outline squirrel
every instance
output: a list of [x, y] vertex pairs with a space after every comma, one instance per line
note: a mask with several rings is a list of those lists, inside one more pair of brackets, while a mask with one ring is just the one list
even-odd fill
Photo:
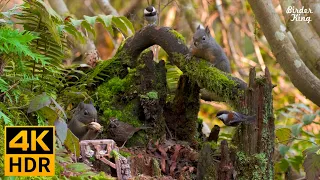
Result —
[[190, 54], [196, 57], [202, 58], [208, 61], [215, 67], [222, 71], [229, 73], [231, 73], [230, 63], [226, 55], [221, 47], [215, 40], [211, 35], [208, 27], [207, 25], [205, 29], [200, 28], [200, 25], [199, 25], [193, 37], [193, 42], [190, 47]]
[[83, 140], [88, 140], [95, 139], [100, 132], [102, 132], [102, 126], [98, 123], [97, 122], [97, 111], [95, 107], [94, 107], [92, 103], [88, 104], [83, 103], [85, 102], [80, 102], [80, 103], [75, 110], [72, 118], [68, 125], [68, 127], [71, 131], [80, 141]]

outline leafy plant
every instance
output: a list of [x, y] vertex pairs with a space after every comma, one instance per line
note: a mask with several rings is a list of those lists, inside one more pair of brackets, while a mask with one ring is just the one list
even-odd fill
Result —
[[[319, 158], [315, 150], [312, 154], [308, 149], [313, 147], [319, 147], [320, 142], [320, 138], [319, 134], [315, 134], [311, 131], [306, 129], [320, 124], [315, 120], [319, 119], [319, 115], [320, 111], [313, 112], [310, 108], [303, 104], [292, 104], [276, 111], [277, 118], [282, 121], [278, 121], [278, 127], [275, 133], [276, 137], [276, 141], [278, 144], [278, 149], [279, 153], [282, 158], [276, 162], [276, 171], [281, 172], [287, 172], [289, 167], [293, 167], [295, 171], [300, 172], [302, 171], [302, 167], [304, 167], [307, 177], [315, 177], [320, 171], [320, 167], [317, 162]], [[303, 153], [301, 152], [306, 151]]]

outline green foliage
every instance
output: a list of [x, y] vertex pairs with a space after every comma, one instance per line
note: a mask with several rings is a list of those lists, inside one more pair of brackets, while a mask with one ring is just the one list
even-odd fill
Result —
[[[89, 33], [96, 37], [95, 25], [100, 22], [109, 32], [112, 36], [115, 35], [114, 29], [116, 29], [125, 36], [130, 36], [134, 31], [133, 24], [125, 17], [120, 17], [100, 15], [91, 17], [85, 15], [83, 20], [78, 20], [71, 18], [63, 20], [59, 15], [41, 0], [25, 0], [23, 5], [17, 6], [7, 12], [1, 12], [0, 17], [6, 19], [1, 19], [0, 30], [0, 60], [1, 64], [0, 75], [0, 123], [1, 125], [0, 134], [3, 138], [3, 125], [55, 125], [57, 130], [57, 136], [71, 152], [76, 154], [77, 158], [80, 154], [79, 147], [79, 140], [67, 129], [67, 125], [62, 117], [66, 118], [63, 108], [54, 99], [60, 98], [61, 90], [67, 85], [74, 91], [61, 91], [68, 96], [73, 93], [74, 96], [78, 95], [78, 99], [89, 98], [86, 87], [100, 79], [105, 80], [104, 69], [95, 68], [97, 69], [89, 74], [92, 78], [88, 82], [88, 77], [84, 77], [82, 84], [63, 84], [65, 81], [64, 73], [68, 71], [63, 69], [62, 60], [66, 58], [70, 52], [68, 46], [66, 36], [73, 35], [75, 40], [79, 40], [84, 44]], [[92, 169], [88, 166], [79, 163], [70, 165], [66, 167], [66, 171], [72, 171], [70, 179], [115, 179], [102, 173], [87, 172]], [[63, 165], [56, 166], [56, 176], [52, 177], [34, 177], [34, 179], [69, 179], [61, 176], [64, 170]], [[117, 68], [122, 66], [118, 60], [113, 66], [108, 67], [111, 74], [106, 74], [113, 77]], [[66, 160], [66, 157], [57, 156], [57, 161], [70, 163], [71, 159]], [[0, 175], [2, 175], [3, 163], [3, 157], [0, 157]], [[16, 24], [23, 25], [23, 30], [14, 29]], [[3, 140], [1, 137], [0, 151], [3, 151]], [[26, 179], [21, 177], [9, 177], [12, 179]], [[121, 91], [121, 89], [112, 89], [112, 91]], [[72, 87], [68, 85], [77, 85]], [[82, 75], [87, 76], [83, 72]], [[82, 71], [75, 71], [78, 73]]]
[[306, 150], [305, 149], [304, 155], [305, 153], [305, 159], [303, 163], [304, 169], [306, 173], [306, 179], [316, 179], [320, 177], [320, 146], [316, 146], [318, 147], [313, 147]]
[[[32, 41], [36, 39], [38, 39], [38, 37], [32, 34], [32, 33], [28, 31], [24, 31], [18, 32], [20, 31], [16, 29], [12, 29], [8, 27], [5, 27], [0, 29], [0, 45], [1, 43], [0, 49], [1, 55], [2, 53], [9, 54], [16, 54], [20, 61], [22, 57], [28, 57], [34, 60], [38, 63], [39, 62], [43, 65], [47, 64], [47, 62], [49, 58], [37, 53], [38, 52], [33, 52], [31, 48], [29, 46]], [[25, 65], [21, 62], [20, 62], [16, 64], [18, 64]], [[18, 67], [22, 69], [26, 67]]]
[[34, 97], [32, 101], [31, 101], [27, 112], [30, 113], [41, 109], [46, 106], [49, 106], [51, 104], [51, 100], [50, 96], [47, 96], [46, 93], [43, 93], [39, 95]]
[[71, 163], [73, 164], [69, 164], [66, 166], [66, 170], [67, 169], [73, 172], [85, 172], [91, 170], [91, 167], [90, 167], [83, 163]]
[[290, 128], [279, 128], [278, 130], [277, 128], [275, 134], [277, 139], [279, 143], [286, 144], [290, 139], [291, 141], [291, 133], [292, 133]]
[[127, 18], [122, 16], [118, 17], [111, 15], [100, 15], [91, 17], [87, 16], [84, 16], [84, 19], [77, 20], [77, 19], [70, 18], [70, 21], [66, 21], [64, 26], [61, 26], [61, 30], [62, 29], [71, 34], [75, 37], [82, 42], [86, 42], [84, 36], [76, 29], [82, 28], [86, 30], [84, 31], [90, 32], [95, 38], [96, 36], [95, 27], [96, 23], [101, 23], [106, 30], [113, 36], [114, 34], [113, 27], [114, 27], [120, 30], [125, 36], [130, 36], [133, 32], [134, 34], [134, 29], [132, 24]]
[[73, 153], [78, 157], [80, 156], [80, 149], [79, 140], [70, 130], [69, 128], [67, 131], [66, 141], [65, 139], [64, 145]]
[[167, 83], [169, 91], [173, 93], [176, 90], [179, 78], [181, 77], [179, 76], [183, 74], [181, 70], [175, 66], [168, 64], [166, 64], [167, 73], [166, 74], [167, 79]]
[[314, 179], [315, 176], [320, 173], [320, 167], [318, 163], [319, 161], [315, 148], [309, 148], [313, 146], [319, 147], [320, 139], [319, 134], [315, 134], [310, 131], [305, 130], [309, 126], [313, 126], [319, 123], [314, 120], [319, 117], [319, 111], [313, 112], [310, 108], [303, 104], [291, 104], [276, 111], [277, 120], [278, 127], [275, 133], [276, 137], [276, 141], [278, 144], [278, 148], [281, 158], [275, 164], [275, 169], [277, 173], [284, 173], [288, 171], [288, 167], [292, 167], [296, 171], [299, 173], [302, 172], [303, 165], [308, 178], [306, 179]]

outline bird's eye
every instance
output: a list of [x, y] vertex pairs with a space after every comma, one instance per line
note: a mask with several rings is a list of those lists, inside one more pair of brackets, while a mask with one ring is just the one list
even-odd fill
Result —
[[202, 38], [202, 40], [205, 40], [206, 39], [204, 35]]
[[87, 110], [85, 110], [84, 113], [84, 115], [88, 115], [89, 114]]

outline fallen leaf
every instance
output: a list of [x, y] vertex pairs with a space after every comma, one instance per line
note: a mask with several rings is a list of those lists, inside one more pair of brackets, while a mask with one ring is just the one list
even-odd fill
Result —
[[176, 145], [175, 146], [175, 150], [173, 155], [171, 159], [172, 161], [170, 168], [170, 175], [173, 176], [174, 176], [174, 171], [176, 168], [177, 161], [179, 153], [179, 151], [180, 151], [182, 147], [178, 144]]

